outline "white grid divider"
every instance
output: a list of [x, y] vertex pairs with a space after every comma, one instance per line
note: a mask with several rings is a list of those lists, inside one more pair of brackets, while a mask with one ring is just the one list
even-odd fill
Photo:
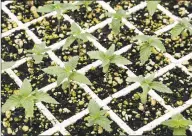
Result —
[[[176, 66], [174, 65], [176, 64], [169, 64], [171, 65], [167, 65], [169, 66], [164, 68], [166, 71], [168, 68], [168, 71]], [[131, 24], [129, 24], [129, 22], [125, 24], [128, 24], [128, 27], [131, 28], [135, 29], [137, 32], [137, 29]], [[100, 27], [96, 27], [97, 25], [93, 27], [90, 28], [93, 28], [92, 31], [88, 31], [88, 32], [92, 32], [99, 28]], [[191, 54], [189, 57], [185, 57], [185, 59], [182, 59], [184, 58], [180, 59], [180, 60], [176, 62], [179, 63], [183, 62], [181, 61], [183, 60], [181, 59], [185, 60], [189, 58], [190, 56], [191, 58]], [[105, 21], [101, 22], [100, 24], [102, 24], [104, 26], [110, 22], [110, 19], [107, 19], [109, 22], [105, 24]], [[108, 101], [106, 102], [108, 103], [113, 99], [110, 99], [110, 97], [107, 98], [103, 101]], [[90, 89], [89, 91], [94, 94], [92, 94], [93, 97], [97, 97], [97, 95], [95, 95]], [[102, 62], [97, 61], [98, 63], [94, 62], [96, 66], [97, 65], [101, 65], [100, 64], [98, 64]], [[158, 74], [157, 72], [157, 76], [159, 73], [161, 74], [165, 73], [163, 71], [163, 69], [160, 73], [160, 70]], [[131, 86], [133, 85], [134, 87], [134, 85], [139, 87], [140, 86], [136, 83], [131, 85]], [[108, 106], [105, 106], [104, 105], [105, 105], [105, 102], [103, 104], [103, 105], [100, 105], [106, 107], [104, 108], [108, 109]], [[102, 45], [99, 49], [103, 51], [105, 51], [104, 47], [102, 50]], [[45, 86], [47, 87], [44, 87], [46, 91], [47, 88], [47, 91], [49, 87]], [[137, 6], [133, 7], [134, 10], [134, 8], [138, 10], [140, 9], [136, 8], [135, 7]], [[48, 85], [49, 86], [53, 85], [55, 83]], [[140, 31], [136, 33], [142, 34], [140, 32]], [[96, 42], [97, 45], [101, 45], [100, 44]], [[84, 68], [84, 71], [86, 71], [86, 68]], [[97, 101], [100, 101], [99, 97]], [[126, 22], [126, 20], [123, 21]], [[129, 73], [131, 73], [130, 70]], [[87, 87], [86, 91], [88, 89]], [[116, 94], [119, 92], [115, 93]], [[181, 64], [177, 64], [179, 65]], [[151, 90], [150, 92], [152, 92]], [[78, 115], [77, 113], [76, 115]], [[86, 110], [85, 111], [86, 113]]]

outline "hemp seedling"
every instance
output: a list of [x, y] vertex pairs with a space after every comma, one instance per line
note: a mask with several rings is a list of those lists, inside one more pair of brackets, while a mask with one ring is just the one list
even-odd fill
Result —
[[129, 82], [138, 82], [140, 83], [143, 90], [142, 94], [141, 92], [140, 94], [140, 98], [142, 103], [145, 104], [146, 104], [147, 100], [147, 95], [150, 90], [153, 89], [159, 92], [166, 93], [172, 93], [172, 91], [166, 86], [160, 82], [154, 81], [153, 81], [155, 77], [154, 74], [149, 75], [151, 76], [144, 78], [146, 77], [141, 76], [141, 75], [137, 77], [128, 77], [127, 80]]
[[76, 40], [78, 40], [78, 42], [82, 42], [81, 41], [84, 43], [88, 41], [88, 37], [95, 39], [96, 39], [94, 36], [87, 32], [82, 32], [82, 31], [79, 26], [75, 23], [72, 23], [71, 26], [70, 30], [71, 29], [70, 35], [71, 34], [66, 40], [65, 45], [64, 43], [63, 49], [64, 49], [68, 47]]
[[[70, 87], [70, 82], [72, 81], [76, 81], [80, 83], [85, 83], [83, 84], [91, 85], [91, 83], [89, 79], [85, 76], [79, 73], [75, 70], [77, 66], [78, 62], [78, 59], [80, 59], [76, 56], [72, 58], [67, 62], [66, 61], [64, 68], [57, 66], [49, 66], [48, 68], [44, 68], [43, 71], [48, 74], [52, 75], [56, 75], [57, 77], [57, 86], [61, 85], [62, 83], [62, 89], [64, 90], [69, 87]], [[64, 80], [65, 79], [67, 80]]]
[[123, 24], [122, 23], [122, 18], [125, 18], [129, 16], [127, 15], [125, 10], [121, 9], [120, 9], [115, 12], [117, 13], [109, 13], [109, 16], [112, 17], [111, 27], [113, 32], [114, 32], [115, 35], [119, 33], [120, 32], [120, 28]]
[[157, 6], [160, 2], [160, 0], [154, 0], [156, 1], [152, 0], [147, 0], [147, 9], [150, 15], [150, 16], [154, 16], [153, 15], [157, 9]]
[[179, 23], [174, 27], [172, 29], [170, 33], [171, 33], [172, 38], [176, 37], [182, 33], [184, 36], [184, 32], [185, 34], [188, 30], [191, 36], [192, 34], [192, 25], [191, 25], [189, 20], [186, 18], [181, 18], [183, 19], [179, 20]]
[[35, 64], [37, 64], [41, 62], [42, 62], [43, 57], [48, 56], [44, 53], [50, 50], [50, 48], [47, 48], [45, 42], [42, 42], [44, 43], [34, 45], [33, 49], [31, 50], [26, 51], [29, 53], [34, 53], [32, 54], [27, 54], [27, 56], [31, 56], [35, 61]]
[[86, 53], [90, 56], [91, 59], [97, 59], [102, 61], [103, 72], [106, 73], [108, 70], [111, 63], [124, 65], [131, 64], [131, 62], [125, 58], [119, 55], [114, 54], [115, 49], [115, 45], [112, 45], [105, 53], [101, 51], [90, 51]]
[[139, 35], [133, 38], [136, 40], [137, 40], [141, 41], [140, 48], [140, 60], [143, 65], [149, 58], [152, 53], [153, 48], [159, 49], [160, 51], [165, 52], [166, 50], [164, 46], [160, 40], [155, 36], [141, 35]]
[[3, 71], [7, 69], [12, 67], [12, 66], [16, 63], [12, 61], [10, 62], [1, 62], [1, 71]]
[[55, 1], [54, 4], [49, 4], [42, 6], [44, 7], [39, 7], [37, 10], [38, 12], [45, 13], [56, 11], [57, 12], [58, 26], [58, 31], [60, 31], [60, 21], [62, 18], [62, 13], [67, 11], [70, 10], [74, 11], [75, 10], [79, 8], [74, 4], [70, 3], [60, 3], [59, 1]]
[[173, 130], [173, 135], [176, 136], [174, 135], [179, 135], [183, 136], [186, 135], [186, 129], [188, 129], [190, 124], [191, 125], [192, 125], [192, 121], [190, 120], [183, 119], [185, 118], [180, 114], [178, 114], [174, 116], [173, 115], [172, 119], [168, 120], [163, 122], [162, 125], [165, 125], [169, 127]]
[[85, 119], [88, 120], [88, 124], [86, 125], [91, 126], [92, 126], [96, 124], [97, 125], [101, 126], [103, 128], [107, 131], [111, 131], [112, 130], [110, 124], [113, 122], [109, 120], [106, 115], [107, 111], [105, 110], [100, 110], [100, 108], [98, 104], [93, 100], [90, 100], [89, 105], [88, 103], [89, 116]]
[[48, 94], [41, 91], [36, 91], [38, 90], [32, 91], [32, 87], [30, 83], [26, 78], [23, 82], [21, 88], [17, 91], [19, 92], [12, 95], [11, 95], [2, 107], [2, 112], [7, 112], [5, 111], [12, 110], [14, 108], [23, 107], [25, 110], [25, 114], [27, 118], [29, 117], [33, 117], [34, 111], [34, 107], [35, 103], [42, 102], [50, 103], [54, 104], [58, 104], [58, 102], [53, 98], [49, 95]]

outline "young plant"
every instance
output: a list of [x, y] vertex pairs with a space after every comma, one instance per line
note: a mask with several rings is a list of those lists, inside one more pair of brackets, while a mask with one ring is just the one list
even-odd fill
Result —
[[160, 0], [147, 0], [147, 9], [150, 15], [150, 17], [151, 15], [152, 17], [155, 12], [157, 8], [157, 6], [160, 2]]
[[2, 72], [7, 69], [12, 67], [12, 66], [16, 63], [12, 61], [10, 62], [1, 62], [1, 70]]
[[78, 8], [75, 4], [69, 3], [60, 3], [60, 1], [55, 1], [54, 4], [49, 4], [42, 6], [44, 7], [39, 7], [37, 10], [38, 12], [45, 13], [56, 11], [57, 12], [58, 26], [58, 31], [60, 31], [60, 21], [62, 18], [62, 13], [67, 11], [70, 10], [76, 10]]
[[63, 49], [67, 48], [68, 47], [76, 40], [78, 40], [78, 42], [82, 42], [81, 41], [84, 43], [88, 41], [88, 37], [90, 37], [94, 39], [96, 39], [94, 36], [87, 32], [82, 32], [82, 31], [79, 26], [75, 23], [72, 23], [71, 26], [70, 30], [71, 29], [70, 35], [71, 34], [66, 40], [65, 45], [64, 43]]
[[102, 61], [103, 72], [106, 73], [107, 73], [108, 70], [111, 63], [124, 65], [131, 64], [131, 62], [125, 58], [119, 55], [114, 54], [115, 49], [115, 45], [112, 45], [105, 53], [101, 51], [90, 51], [86, 53], [90, 56], [91, 59], [97, 59]]
[[142, 103], [145, 104], [146, 104], [147, 100], [147, 95], [150, 90], [153, 89], [160, 92], [165, 93], [172, 93], [172, 91], [166, 86], [160, 82], [154, 81], [153, 81], [155, 77], [154, 78], [154, 74], [149, 75], [151, 76], [144, 78], [146, 77], [141, 76], [141, 75], [137, 77], [129, 77], [128, 76], [127, 81], [132, 82], [139, 82], [141, 85], [143, 91], [144, 92], [140, 93], [140, 98]]
[[181, 32], [184, 36], [185, 34], [188, 30], [191, 36], [192, 34], [192, 25], [191, 25], [189, 20], [186, 18], [181, 18], [183, 19], [179, 20], [179, 22], [176, 26], [172, 28], [171, 32], [170, 32], [172, 36], [172, 38], [174, 38], [181, 34]]
[[10, 96], [3, 106], [2, 107], [2, 112], [6, 112], [6, 111], [14, 109], [12, 108], [16, 108], [23, 107], [25, 110], [25, 114], [27, 118], [29, 117], [33, 117], [34, 111], [34, 107], [35, 103], [42, 102], [57, 104], [59, 103], [53, 98], [46, 93], [45, 93], [41, 91], [37, 91], [39, 90], [32, 91], [32, 87], [30, 83], [26, 78], [23, 82], [21, 87], [19, 91], [18, 89], [18, 92]]
[[122, 18], [125, 18], [129, 16], [127, 14], [126, 16], [126, 11], [121, 9], [120, 9], [115, 12], [117, 13], [109, 13], [109, 16], [112, 17], [111, 27], [113, 32], [114, 32], [115, 36], [116, 35], [120, 32], [120, 28], [123, 24], [122, 23]]
[[110, 124], [113, 122], [109, 120], [106, 115], [107, 111], [105, 110], [100, 110], [100, 108], [98, 104], [93, 100], [90, 100], [89, 105], [88, 103], [89, 116], [85, 119], [88, 120], [88, 124], [87, 125], [89, 126], [98, 125], [100, 126], [107, 131], [111, 131], [112, 130]]
[[172, 119], [162, 122], [164, 123], [161, 124], [165, 125], [169, 127], [173, 130], [173, 134], [174, 136], [176, 135], [185, 136], [186, 134], [186, 129], [188, 129], [190, 124], [191, 125], [192, 125], [192, 121], [190, 120], [183, 119], [185, 118], [180, 114], [178, 114], [174, 116], [173, 115]]
[[32, 54], [27, 54], [27, 56], [31, 56], [35, 61], [35, 64], [37, 64], [41, 62], [42, 62], [43, 57], [48, 56], [44, 53], [50, 50], [50, 48], [47, 48], [45, 43], [43, 42], [44, 43], [34, 45], [33, 49], [31, 50], [26, 51], [29, 53], [34, 53]]
[[93, 1], [81, 0], [82, 1], [79, 1], [75, 4], [78, 5], [84, 5], [87, 10], [90, 11], [93, 9], [89, 6]]
[[[62, 89], [64, 90], [69, 87], [70, 87], [70, 82], [72, 81], [76, 81], [80, 83], [85, 83], [83, 84], [91, 85], [91, 83], [89, 79], [85, 76], [79, 73], [75, 70], [77, 66], [78, 62], [78, 59], [80, 59], [76, 56], [72, 58], [67, 62], [66, 61], [64, 68], [57, 66], [51, 66], [47, 68], [44, 68], [43, 71], [48, 74], [52, 75], [56, 75], [57, 77], [57, 84], [58, 86], [62, 84]], [[65, 79], [67, 80], [64, 80]]]
[[163, 52], [167, 51], [166, 50], [164, 46], [160, 40], [155, 36], [141, 35], [139, 35], [133, 38], [136, 40], [137, 40], [141, 41], [140, 48], [140, 60], [143, 65], [149, 58], [152, 53], [153, 48], [157, 48], [156, 49], [161, 51]]

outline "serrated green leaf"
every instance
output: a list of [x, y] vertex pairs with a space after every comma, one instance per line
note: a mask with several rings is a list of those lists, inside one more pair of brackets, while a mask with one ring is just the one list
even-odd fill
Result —
[[14, 95], [11, 96], [7, 99], [5, 103], [2, 107], [2, 112], [5, 112], [14, 108], [15, 107], [16, 107], [20, 104], [20, 100], [18, 96]]
[[145, 78], [145, 82], [146, 80], [149, 84], [150, 83], [154, 80], [155, 76], [155, 73], [150, 74], [149, 76]]
[[172, 37], [173, 38], [174, 38], [181, 34], [181, 32], [185, 29], [181, 24], [177, 24], [175, 27], [174, 26], [170, 32]]
[[22, 107], [25, 109], [25, 114], [26, 118], [33, 117], [34, 111], [34, 99], [32, 97], [28, 97], [28, 98], [22, 101], [21, 102]]
[[70, 83], [69, 81], [64, 81], [62, 84], [62, 89], [64, 90], [69, 87]]
[[88, 41], [88, 37], [92, 39], [97, 40], [97, 38], [91, 34], [87, 32], [84, 33], [84, 34], [87, 38]]
[[151, 53], [152, 48], [148, 45], [145, 45], [145, 44], [141, 46], [140, 49], [140, 60], [143, 65], [149, 58], [152, 52]]
[[35, 97], [37, 102], [42, 102], [42, 101], [47, 103], [58, 104], [59, 104], [57, 101], [48, 94], [43, 92], [38, 91], [38, 92], [35, 93]]
[[79, 58], [78, 56], [73, 56], [75, 57], [70, 58], [68, 62], [65, 63], [65, 69], [72, 71], [73, 70], [77, 67], [78, 62]]
[[140, 75], [141, 76], [133, 77], [128, 77], [126, 80], [129, 82], [137, 82], [141, 83], [146, 79], [144, 77]]
[[106, 55], [102, 52], [100, 51], [91, 51], [87, 52], [87, 53], [91, 59], [97, 59], [102, 61], [105, 56]]
[[2, 65], [1, 69], [2, 71], [6, 69], [10, 68], [16, 63], [12, 61], [13, 62], [3, 62], [1, 63]]
[[151, 44], [151, 45], [157, 49], [161, 49], [159, 50], [165, 52], [166, 50], [162, 42], [158, 39], [154, 39]]
[[60, 73], [62, 74], [58, 75], [57, 80], [57, 86], [59, 86], [65, 78], [68, 78], [68, 75], [65, 73]]
[[148, 0], [147, 3], [147, 8], [150, 15], [151, 15], [152, 17], [155, 12], [157, 8], [157, 5], [161, 2], [159, 1], [150, 1]]
[[85, 76], [77, 72], [73, 72], [71, 76], [70, 77], [71, 80], [76, 81], [80, 83], [85, 83], [83, 84], [91, 85], [92, 84], [89, 79]]
[[143, 91], [140, 95], [141, 102], [144, 104], [146, 104], [147, 100], [147, 95], [150, 90], [150, 87], [146, 84], [142, 84], [141, 86], [143, 90]]
[[107, 50], [105, 54], [108, 56], [112, 56], [114, 53], [115, 49], [115, 45], [114, 44], [110, 46], [108, 50]]
[[91, 99], [88, 105], [88, 109], [91, 115], [93, 115], [97, 114], [100, 110], [100, 108], [98, 104], [92, 99]]
[[105, 64], [102, 64], [103, 68], [103, 72], [106, 73], [107, 73], [109, 69], [110, 63], [106, 63], [108, 64], [103, 65]]
[[113, 122], [111, 121], [106, 117], [102, 116], [98, 119], [94, 121], [96, 122], [95, 123], [99, 125], [100, 126], [105, 129], [105, 130], [110, 132], [112, 130], [110, 124]]
[[119, 55], [115, 55], [111, 61], [111, 63], [120, 64], [124, 65], [131, 64], [131, 62], [125, 58]]
[[71, 36], [67, 38], [65, 43], [62, 49], [64, 50], [65, 49], [69, 47], [70, 47], [70, 45], [77, 39], [73, 36]]
[[58, 66], [50, 66], [47, 68], [41, 69], [46, 73], [52, 75], [57, 75], [57, 76], [61, 74], [62, 73], [64, 73], [64, 69]]
[[73, 35], [74, 36], [81, 34], [81, 30], [79, 26], [75, 23], [72, 23], [71, 26], [71, 32]]
[[28, 81], [30, 80], [25, 79], [24, 80], [20, 89], [19, 94], [24, 96], [28, 96], [32, 91], [32, 87], [30, 82]]
[[173, 135], [176, 136], [185, 136], [186, 134], [186, 128], [175, 128], [177, 129], [173, 129]]
[[35, 64], [40, 64], [38, 63], [42, 62], [44, 55], [32, 55], [33, 59], [35, 60]]
[[113, 17], [111, 24], [112, 31], [115, 32], [113, 33], [117, 35], [120, 31], [121, 26], [122, 24], [121, 25], [121, 20], [114, 18]]
[[157, 91], [165, 93], [173, 93], [170, 88], [169, 88], [163, 84], [159, 82], [155, 82], [155, 81], [151, 83], [150, 87], [156, 90]]
[[112, 14], [113, 18], [120, 20], [123, 18], [126, 18], [127, 17], [126, 12], [125, 10], [121, 9], [120, 9], [115, 12], [117, 13]]

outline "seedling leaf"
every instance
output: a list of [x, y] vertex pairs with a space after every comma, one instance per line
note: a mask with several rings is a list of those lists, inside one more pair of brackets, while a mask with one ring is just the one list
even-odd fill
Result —
[[140, 48], [140, 59], [142, 64], [144, 64], [149, 58], [152, 52], [150, 51], [152, 50], [150, 46], [146, 45], [142, 45]]
[[1, 65], [2, 65], [1, 69], [2, 71], [6, 69], [10, 68], [16, 63], [12, 61], [13, 62], [2, 62]]
[[165, 93], [174, 93], [169, 89], [171, 88], [169, 88], [163, 84], [159, 82], [154, 82], [156, 81], [152, 82], [151, 87], [152, 88], [156, 90], [157, 91]]
[[32, 91], [32, 87], [29, 81], [30, 80], [25, 79], [23, 82], [19, 92], [20, 95], [24, 95], [25, 96], [29, 95]]
[[57, 101], [48, 94], [43, 92], [38, 91], [35, 95], [35, 96], [37, 100], [37, 102], [41, 102], [42, 101], [47, 103], [58, 104], [59, 104]]
[[91, 83], [89, 79], [85, 76], [77, 72], [73, 72], [73, 73], [70, 77], [71, 80], [76, 81], [80, 83], [85, 83], [83, 84], [91, 85]]
[[61, 74], [59, 73], [62, 73], [64, 71], [61, 67], [57, 66], [49, 66], [48, 68], [44, 68], [43, 71], [48, 74], [53, 75], [57, 75], [57, 76]]
[[66, 40], [66, 41], [63, 47], [63, 50], [69, 47], [70, 47], [70, 45], [77, 39], [73, 36], [69, 36]]
[[161, 2], [159, 1], [155, 1], [147, 0], [147, 8], [150, 15], [151, 15], [152, 17], [155, 12], [157, 8], [157, 5]]

